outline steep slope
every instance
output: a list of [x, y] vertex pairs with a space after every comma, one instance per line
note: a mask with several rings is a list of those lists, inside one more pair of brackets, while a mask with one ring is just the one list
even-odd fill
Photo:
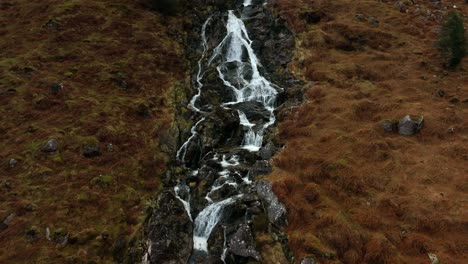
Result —
[[[463, 1], [399, 1], [285, 1], [277, 0], [272, 3], [279, 14], [295, 29], [299, 43], [293, 70], [311, 84], [306, 93], [307, 102], [301, 106], [283, 110], [278, 140], [285, 144], [285, 149], [275, 157], [275, 169], [269, 179], [274, 182], [275, 190], [288, 209], [290, 246], [299, 262], [306, 256], [313, 256], [322, 263], [431, 263], [427, 255], [432, 252], [444, 263], [466, 263], [468, 258], [467, 206], [468, 120], [468, 78], [465, 61], [456, 71], [446, 71], [441, 67], [442, 61], [433, 45], [444, 14], [455, 4], [462, 14], [466, 14], [467, 6]], [[408, 114], [425, 116], [426, 124], [419, 135], [408, 137], [383, 132], [382, 122], [387, 119], [399, 119]]]
[[[166, 134], [171, 123], [174, 110], [171, 88], [186, 79], [183, 49], [176, 39], [183, 38], [182, 23], [176, 18], [163, 17], [153, 12], [141, 1], [119, 0], [92, 1], [86, 0], [56, 1], [7, 0], [0, 3], [0, 140], [3, 144], [0, 153], [0, 263], [63, 263], [79, 259], [101, 263], [111, 262], [113, 257], [119, 258], [130, 235], [138, 229], [149, 197], [157, 193], [167, 158], [161, 150], [161, 141], [167, 151], [172, 146]], [[59, 143], [56, 151], [52, 145], [47, 154], [42, 147], [52, 137]]]

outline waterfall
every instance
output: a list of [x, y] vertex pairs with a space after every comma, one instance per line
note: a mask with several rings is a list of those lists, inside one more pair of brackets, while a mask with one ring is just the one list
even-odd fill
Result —
[[[204, 116], [192, 127], [190, 136], [182, 145], [177, 153], [177, 159], [186, 163], [186, 154], [191, 142], [198, 139], [197, 127], [206, 120], [209, 113], [202, 111], [203, 106], [197, 106], [204, 89], [203, 79], [207, 70], [214, 66], [225, 88], [230, 90], [234, 96], [232, 101], [222, 103], [221, 106], [225, 108], [231, 108], [240, 103], [258, 103], [268, 114], [268, 121], [249, 120], [248, 115], [241, 110], [237, 110], [241, 126], [245, 129], [241, 148], [253, 152], [259, 151], [263, 143], [263, 139], [266, 129], [275, 123], [274, 111], [278, 88], [271, 83], [262, 75], [260, 62], [252, 47], [253, 42], [250, 38], [243, 20], [235, 14], [235, 11], [231, 10], [227, 12], [226, 34], [218, 44], [211, 49], [207, 40], [207, 29], [213, 19], [211, 15], [204, 23], [201, 30], [201, 56], [198, 62], [198, 69], [195, 82], [197, 92], [192, 98], [188, 107], [195, 112]], [[213, 230], [223, 219], [226, 209], [240, 199], [243, 195], [240, 186], [250, 186], [253, 182], [248, 175], [242, 176], [237, 167], [241, 164], [239, 155], [227, 155], [214, 151], [213, 160], [219, 164], [222, 170], [218, 172], [218, 176], [206, 194], [205, 199], [209, 204], [192, 220], [190, 210], [190, 188], [185, 185], [178, 185], [174, 189], [177, 199], [182, 203], [194, 225], [193, 244], [194, 252], [201, 252], [208, 253], [208, 241]], [[211, 195], [223, 188], [230, 188], [236, 193], [217, 201]], [[252, 0], [246, 0], [242, 3], [244, 7], [252, 5]], [[230, 75], [227, 71], [231, 71]]]

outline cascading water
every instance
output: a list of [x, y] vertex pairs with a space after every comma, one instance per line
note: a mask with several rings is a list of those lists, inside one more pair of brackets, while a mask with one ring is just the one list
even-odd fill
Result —
[[[195, 123], [185, 141], [177, 151], [176, 158], [163, 181], [165, 188], [160, 194], [146, 226], [145, 241], [148, 245], [143, 258], [144, 263], [218, 263], [222, 260], [225, 264], [244, 263], [250, 258], [260, 262], [261, 256], [255, 246], [254, 235], [263, 235], [267, 229], [276, 248], [284, 250], [284, 241], [274, 242], [276, 237], [282, 237], [279, 230], [287, 224], [286, 210], [274, 194], [271, 184], [257, 178], [271, 172], [270, 159], [276, 148], [272, 141], [264, 142], [269, 127], [275, 123], [275, 110], [277, 98], [282, 89], [269, 80], [274, 80], [289, 89], [302, 87], [293, 87], [295, 79], [285, 66], [292, 58], [294, 46], [294, 37], [284, 24], [277, 20], [261, 0], [237, 1], [236, 9], [225, 11], [219, 10], [212, 13], [201, 27], [199, 46], [189, 42], [187, 53], [190, 58], [197, 57], [198, 61], [191, 61], [196, 67], [193, 73], [192, 84], [196, 91], [188, 105]], [[204, 11], [222, 7], [216, 5], [193, 9], [199, 17], [205, 15]], [[265, 219], [275, 228], [265, 228]], [[231, 0], [224, 4], [233, 6], [235, 1]], [[275, 257], [284, 252], [275, 251]]]
[[[266, 78], [268, 71], [260, 62], [260, 58], [265, 58], [263, 53], [257, 54], [259, 43], [255, 33], [251, 39], [248, 29], [255, 31], [258, 26], [255, 14], [272, 17], [261, 1], [246, 0], [237, 4], [238, 9], [225, 12], [215, 12], [202, 24], [200, 38], [200, 48], [195, 51], [200, 57], [197, 63], [198, 68], [194, 75], [193, 83], [196, 93], [191, 99], [188, 106], [196, 120], [187, 139], [180, 147], [176, 155], [177, 161], [172, 171], [172, 177], [168, 177], [171, 189], [160, 195], [158, 211], [152, 215], [153, 230], [150, 234], [150, 250], [145, 257], [148, 263], [171, 254], [169, 259], [179, 261], [183, 259], [191, 263], [210, 263], [222, 261], [226, 263], [235, 263], [238, 256], [259, 260], [260, 255], [246, 239], [256, 230], [249, 230], [249, 224], [261, 214], [267, 217], [270, 223], [276, 223], [276, 219], [284, 219], [285, 209], [278, 205], [272, 210], [266, 204], [270, 199], [264, 198], [257, 190], [259, 185], [255, 178], [268, 171], [269, 162], [259, 152], [263, 145], [264, 137], [268, 128], [276, 122], [274, 113], [277, 96], [283, 90]], [[262, 33], [271, 29], [271, 40], [279, 41], [287, 35], [278, 33], [288, 31], [272, 23], [259, 28]], [[178, 240], [182, 235], [184, 241], [177, 245], [177, 250], [168, 242]], [[270, 218], [269, 211], [275, 212], [274, 219]], [[166, 223], [164, 219], [175, 219]], [[238, 233], [240, 237], [232, 239]]]
[[[265, 130], [275, 122], [274, 109], [275, 100], [278, 92], [268, 80], [262, 76], [259, 69], [260, 63], [252, 47], [252, 41], [249, 37], [244, 21], [235, 15], [234, 11], [230, 10], [228, 14], [225, 37], [214, 50], [205, 68], [215, 64], [220, 80], [236, 95], [234, 101], [224, 103], [223, 106], [228, 108], [233, 105], [244, 102], [259, 102], [269, 113], [269, 121], [262, 124], [251, 123], [243, 111], [238, 110], [240, 123], [245, 129], [245, 133], [242, 148], [251, 151], [258, 151], [262, 145]], [[223, 214], [223, 209], [242, 196], [241, 194], [219, 201], [215, 202], [210, 198], [210, 194], [228, 184], [237, 187], [237, 182], [226, 180], [215, 183], [205, 198], [211, 203], [199, 213], [194, 222], [194, 250], [208, 252], [208, 240], [214, 227], [218, 224]], [[199, 67], [197, 78], [198, 92], [191, 100], [190, 107], [196, 111], [202, 112], [195, 106], [202, 93], [203, 66], [202, 62], [206, 55], [207, 51], [206, 29], [211, 17], [202, 26], [202, 39], [203, 53], [198, 65]], [[238, 157], [232, 156], [228, 161], [224, 155], [220, 163], [224, 170], [219, 173], [221, 177], [228, 177], [231, 172], [229, 169], [238, 165]], [[178, 158], [183, 161], [188, 144], [196, 135], [196, 127], [203, 119], [192, 128], [192, 136], [182, 146], [178, 153]], [[236, 73], [235, 80], [228, 79], [223, 71], [227, 65], [234, 62], [236, 66]], [[244, 184], [252, 184], [247, 176], [244, 180]], [[245, 1], [244, 6], [250, 6], [252, 1]], [[251, 68], [251, 73], [244, 70]]]

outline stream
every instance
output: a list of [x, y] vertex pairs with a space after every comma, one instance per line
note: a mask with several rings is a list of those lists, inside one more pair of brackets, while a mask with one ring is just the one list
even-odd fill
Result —
[[[284, 92], [283, 84], [289, 86], [292, 81], [275, 84], [273, 70], [287, 64], [292, 57], [291, 52], [294, 48], [293, 36], [285, 26], [277, 24], [265, 5], [265, 1], [245, 0], [237, 4], [235, 9], [216, 12], [208, 16], [202, 25], [199, 34], [199, 44], [196, 52], [199, 57], [193, 77], [194, 96], [190, 100], [188, 107], [192, 112], [193, 125], [189, 132], [183, 134], [184, 139], [176, 153], [177, 170], [173, 169], [170, 177], [174, 185], [159, 196], [157, 211], [153, 213], [148, 228], [148, 249], [143, 259], [143, 263], [243, 263], [262, 262], [262, 250], [258, 248], [255, 238], [258, 234], [275, 234], [276, 240], [283, 248], [287, 247], [287, 238], [277, 239], [285, 236], [280, 230], [287, 225], [286, 209], [277, 199], [270, 183], [257, 179], [262, 175], [270, 173], [272, 169], [269, 161], [276, 149], [269, 136], [276, 122], [275, 109], [279, 104], [278, 100]], [[291, 50], [280, 52], [276, 51], [285, 47]]]

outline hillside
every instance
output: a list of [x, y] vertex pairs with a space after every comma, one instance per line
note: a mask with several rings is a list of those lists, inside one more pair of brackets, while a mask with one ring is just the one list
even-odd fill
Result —
[[[171, 123], [174, 110], [169, 90], [178, 82], [186, 78], [182, 47], [175, 36], [182, 37], [181, 24], [171, 18], [163, 17], [152, 11], [141, 1], [94, 1], [88, 0], [48, 1], [9, 0], [0, 3], [0, 135], [2, 146], [0, 150], [0, 222], [7, 219], [9, 223], [0, 230], [0, 263], [63, 263], [85, 258], [90, 263], [108, 263], [122, 254], [126, 243], [142, 222], [148, 198], [157, 194], [167, 157], [160, 149], [160, 142]], [[43, 150], [43, 145], [53, 138], [59, 143], [57, 149]]]
[[[147, 0], [1, 0], [0, 5], [0, 209], [0, 263], [122, 263], [130, 248], [130, 259], [164, 259], [191, 258], [195, 263], [220, 262], [220, 255], [231, 258], [226, 263], [291, 263], [365, 263], [456, 264], [468, 263], [468, 83], [467, 58], [454, 70], [445, 69], [439, 51], [433, 46], [448, 10], [458, 10], [466, 19], [468, 8], [466, 0], [429, 1], [425, 0], [289, 0], [251, 1], [252, 8], [238, 0], [187, 0], [178, 14], [164, 15], [150, 8]], [[277, 99], [286, 102], [274, 110], [258, 103], [247, 92], [239, 103], [225, 88], [228, 80], [242, 88], [260, 80], [274, 97], [283, 85], [289, 89]], [[422, 131], [412, 137], [384, 131], [383, 122], [408, 116], [425, 117]], [[246, 151], [244, 134], [250, 128], [262, 125], [266, 135], [258, 153]], [[195, 216], [206, 215], [203, 243], [196, 245]], [[238, 36], [237, 41], [225, 42], [229, 32]], [[219, 107], [224, 101], [237, 106], [233, 108]], [[278, 211], [272, 218], [266, 205]], [[227, 12], [236, 2], [239, 10]], [[242, 29], [243, 18], [250, 38]]]
[[[282, 110], [278, 140], [286, 146], [274, 159], [275, 169], [269, 179], [275, 182], [275, 190], [288, 207], [290, 246], [298, 260], [312, 254], [322, 263], [431, 263], [427, 254], [434, 253], [442, 263], [466, 263], [468, 259], [467, 207], [468, 159], [468, 79], [466, 61], [455, 71], [444, 70], [438, 51], [432, 46], [437, 38], [437, 30], [446, 11], [444, 7], [456, 5], [462, 14], [467, 14], [468, 6], [462, 1], [445, 1], [440, 7], [427, 1], [298, 1], [275, 1], [275, 9], [297, 33], [298, 42], [295, 62], [291, 65], [296, 74], [309, 82], [305, 103], [301, 107]], [[384, 132], [382, 121], [402, 118], [408, 114], [425, 117], [425, 124], [420, 134], [409, 137]], [[394, 2], [405, 2], [404, 7], [396, 6]]]

